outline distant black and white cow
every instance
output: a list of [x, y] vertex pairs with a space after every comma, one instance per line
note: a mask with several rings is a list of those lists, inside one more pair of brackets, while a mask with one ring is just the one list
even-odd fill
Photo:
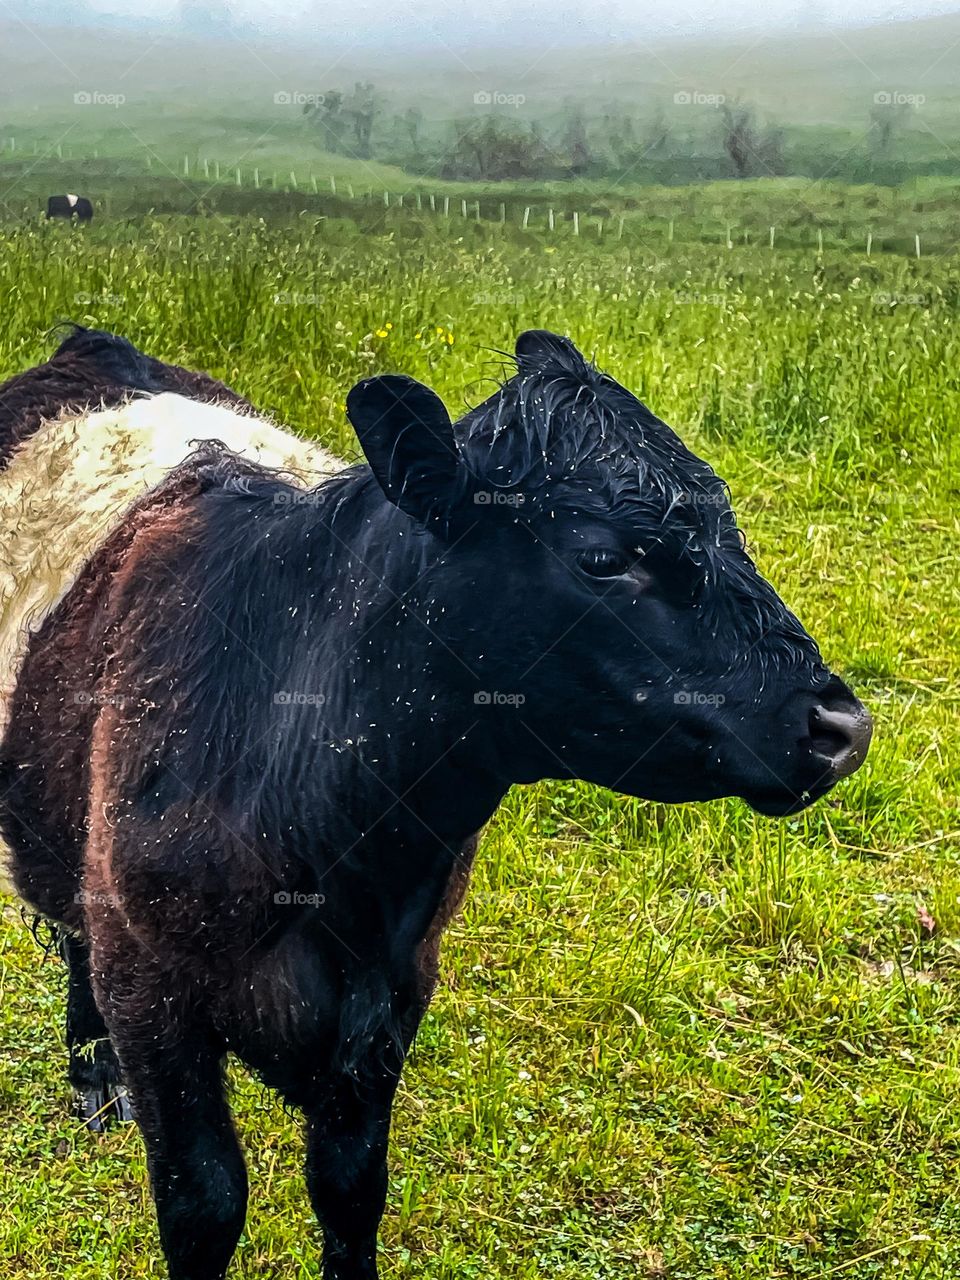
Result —
[[634, 796], [675, 803], [737, 794], [765, 815], [795, 814], [861, 765], [870, 740], [870, 718], [747, 555], [722, 481], [652, 412], [563, 338], [534, 330], [517, 339], [515, 373], [455, 426], [435, 393], [407, 377], [374, 377], [357, 385], [346, 402], [368, 464], [346, 469], [322, 449], [274, 426], [213, 381], [157, 363], [111, 335], [78, 332], [51, 361], [0, 388], [0, 818], [21, 896], [68, 932], [70, 1069], [88, 1116], [126, 1084], [144, 1140], [170, 1280], [222, 1280], [245, 1221], [248, 1179], [223, 1088], [223, 1058], [232, 1051], [306, 1115], [307, 1185], [324, 1234], [326, 1280], [374, 1280], [391, 1108], [403, 1063], [435, 985], [440, 934], [463, 895], [479, 831], [512, 783], [580, 777]]
[[48, 219], [57, 218], [75, 219], [82, 222], [90, 222], [93, 217], [93, 206], [89, 200], [74, 194], [52, 196], [48, 198], [46, 215]]

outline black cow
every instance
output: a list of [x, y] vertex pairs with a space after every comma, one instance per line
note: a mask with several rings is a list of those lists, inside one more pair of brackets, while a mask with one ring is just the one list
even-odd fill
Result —
[[[391, 1106], [403, 1063], [435, 985], [440, 934], [463, 895], [478, 833], [512, 783], [579, 777], [634, 796], [675, 803], [737, 794], [764, 815], [798, 812], [862, 764], [870, 738], [870, 718], [747, 555], [722, 481], [631, 393], [592, 366], [566, 338], [530, 331], [517, 340], [515, 375], [455, 427], [434, 392], [404, 376], [373, 377], [352, 389], [347, 408], [368, 461], [309, 490], [208, 443], [130, 510], [32, 637], [0, 751], [0, 819], [22, 895], [70, 930], [71, 1012], [97, 1047], [91, 1087], [127, 1085], [144, 1142], [170, 1280], [222, 1280], [245, 1221], [248, 1179], [223, 1090], [223, 1060], [231, 1050], [306, 1115], [307, 1185], [324, 1234], [326, 1280], [375, 1280]], [[144, 373], [138, 354], [101, 334], [109, 376], [134, 389]], [[43, 438], [36, 432], [10, 457], [13, 470]]]
[[90, 222], [93, 217], [93, 206], [88, 199], [72, 194], [52, 196], [48, 198], [46, 214], [48, 219], [57, 218], [75, 219], [81, 222]]

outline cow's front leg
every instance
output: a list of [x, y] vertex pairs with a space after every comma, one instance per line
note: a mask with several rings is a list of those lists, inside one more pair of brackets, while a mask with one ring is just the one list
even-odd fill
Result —
[[[393, 1006], [385, 1023], [393, 1029], [389, 1035], [383, 1027], [362, 1052], [353, 1051], [351, 1069], [305, 1081], [287, 1094], [288, 1100], [302, 1107], [307, 1119], [306, 1174], [311, 1201], [324, 1235], [324, 1280], [377, 1280], [377, 1237], [387, 1192], [387, 1157], [392, 1106], [403, 1065], [436, 983], [439, 941], [443, 929], [463, 895], [476, 842], [468, 842], [469, 856], [458, 859], [426, 935], [414, 951], [405, 981], [393, 980]], [[356, 1036], [345, 1043], [354, 1049]]]
[[382, 1068], [359, 1079], [345, 1074], [325, 1083], [323, 1102], [306, 1107], [307, 1127], [306, 1175], [310, 1198], [324, 1235], [324, 1280], [377, 1280], [377, 1235], [385, 1203], [387, 1184], [387, 1154], [392, 1103], [399, 1076], [399, 1063], [395, 1072]]

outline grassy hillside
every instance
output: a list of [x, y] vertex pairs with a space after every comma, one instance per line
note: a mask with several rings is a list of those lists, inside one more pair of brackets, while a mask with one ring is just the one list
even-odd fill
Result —
[[[441, 48], [394, 57], [347, 49], [332, 52], [321, 42], [283, 45], [224, 37], [214, 42], [155, 32], [31, 29], [0, 17], [0, 46], [4, 51], [4, 77], [0, 87], [0, 137], [15, 137], [23, 154], [59, 145], [79, 160], [94, 155], [122, 157], [207, 157], [288, 171], [314, 166], [325, 142], [316, 122], [304, 117], [301, 96], [351, 88], [358, 79], [375, 83], [381, 107], [373, 130], [373, 159], [361, 162], [374, 181], [397, 178], [385, 159], [436, 173], [439, 151], [450, 143], [454, 121], [480, 123], [494, 111], [506, 126], [538, 126], [553, 148], [560, 147], [572, 99], [588, 117], [593, 144], [600, 148], [612, 115], [630, 115], [637, 148], [634, 160], [609, 166], [609, 175], [635, 181], [691, 181], [731, 174], [715, 98], [752, 103], [762, 121], [780, 127], [787, 172], [860, 181], [895, 182], [916, 174], [957, 174], [960, 145], [960, 92], [950, 51], [960, 39], [960, 15], [843, 31], [618, 47], [552, 48], [537, 54], [480, 50], [464, 55]], [[875, 115], [878, 95], [886, 95], [896, 127], [879, 147]], [[406, 112], [419, 112], [418, 141], [406, 137]], [[477, 93], [505, 95], [508, 105], [475, 103]], [[76, 93], [87, 94], [93, 101], [77, 105]]]
[[[50, 193], [78, 190], [92, 198], [97, 213], [92, 238], [122, 223], [124, 237], [138, 238], [144, 218], [191, 214], [199, 218], [262, 219], [271, 222], [323, 223], [341, 234], [428, 241], [457, 236], [472, 244], [504, 242], [528, 247], [578, 240], [587, 252], [594, 244], [621, 243], [624, 248], [668, 255], [681, 243], [747, 247], [762, 255], [769, 251], [771, 228], [775, 247], [804, 249], [813, 257], [821, 249], [843, 249], [861, 256], [885, 253], [915, 256], [918, 235], [922, 256], [953, 253], [960, 237], [960, 181], [926, 178], [896, 188], [791, 179], [716, 182], [683, 187], [554, 183], [455, 183], [410, 175], [320, 152], [299, 170], [245, 163], [233, 168], [207, 157], [185, 157], [153, 157], [150, 169], [139, 159], [103, 158], [83, 163], [55, 156], [22, 157], [0, 151], [0, 222], [40, 222]], [[51, 246], [71, 230], [63, 225], [46, 228]]]

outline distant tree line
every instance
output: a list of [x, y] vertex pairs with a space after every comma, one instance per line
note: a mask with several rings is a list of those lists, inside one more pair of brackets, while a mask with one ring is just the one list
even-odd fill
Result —
[[[471, 114], [444, 121], [428, 120], [418, 105], [396, 111], [373, 83], [358, 81], [350, 91], [335, 89], [310, 95], [303, 113], [321, 148], [363, 159], [375, 158], [399, 165], [411, 172], [461, 180], [546, 180], [576, 177], [615, 180], [690, 181], [728, 176], [745, 178], [805, 171], [794, 167], [803, 153], [803, 165], [809, 164], [809, 153], [791, 152], [786, 129], [763, 118], [753, 103], [716, 96], [705, 109], [681, 112], [657, 104], [645, 118], [617, 103], [589, 117], [580, 103], [569, 99], [546, 120], [532, 118], [517, 108], [483, 103]], [[909, 118], [911, 107], [899, 102], [876, 102], [868, 117], [866, 151], [857, 159], [862, 167], [885, 161]]]

